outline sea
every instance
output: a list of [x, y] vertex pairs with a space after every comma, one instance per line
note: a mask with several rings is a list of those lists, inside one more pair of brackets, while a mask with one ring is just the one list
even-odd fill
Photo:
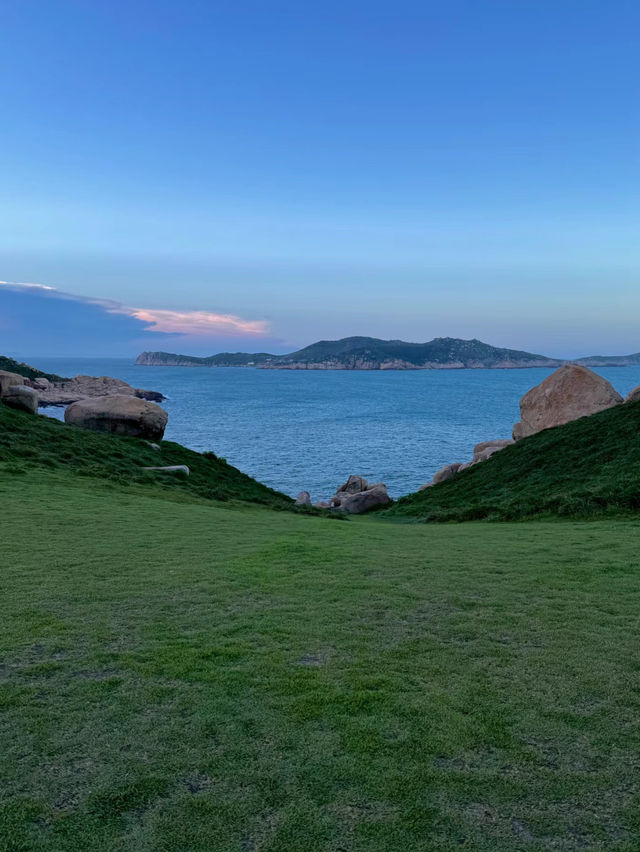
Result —
[[[247, 474], [293, 497], [306, 489], [314, 501], [330, 498], [350, 474], [361, 474], [371, 481], [385, 483], [394, 498], [414, 491], [446, 463], [470, 461], [476, 442], [511, 437], [512, 426], [519, 418], [519, 401], [522, 395], [552, 372], [548, 369], [383, 371], [313, 371], [263, 370], [255, 368], [157, 367], [138, 366], [126, 359], [38, 358], [38, 368], [65, 376], [81, 374], [118, 377], [137, 387], [161, 391], [167, 398], [163, 404], [169, 416], [165, 437], [197, 451], [213, 451]], [[596, 369], [623, 395], [640, 383], [640, 366]], [[63, 408], [44, 408], [41, 413], [63, 419]]]

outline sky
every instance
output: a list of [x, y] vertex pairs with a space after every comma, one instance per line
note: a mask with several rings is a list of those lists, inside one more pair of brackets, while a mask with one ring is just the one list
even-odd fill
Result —
[[141, 348], [204, 354], [227, 350], [283, 352], [312, 342], [355, 334], [423, 341], [439, 336], [462, 337], [562, 357], [640, 351], [640, 300], [640, 3], [623, 0], [474, 0], [306, 3], [229, 0], [5, 0], [0, 6], [0, 116], [0, 280], [0, 344], [0, 353], [33, 360], [38, 355], [136, 355]]

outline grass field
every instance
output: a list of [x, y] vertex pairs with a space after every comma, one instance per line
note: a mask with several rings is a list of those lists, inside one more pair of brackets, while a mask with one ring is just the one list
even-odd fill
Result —
[[179, 492], [149, 492], [56, 469], [27, 468], [21, 475], [0, 474], [1, 561], [0, 624], [0, 849], [88, 852], [425, 852], [429, 850], [639, 850], [640, 846], [640, 658], [640, 576], [638, 568], [639, 521], [435, 525], [397, 524], [369, 517], [342, 524], [256, 507], [222, 506]]

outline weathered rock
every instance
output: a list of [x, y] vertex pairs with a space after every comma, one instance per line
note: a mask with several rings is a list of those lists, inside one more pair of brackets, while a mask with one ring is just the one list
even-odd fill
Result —
[[487, 449], [494, 448], [497, 450], [502, 449], [514, 443], [514, 439], [497, 439], [495, 440], [482, 442], [475, 445], [473, 455], [474, 459]]
[[475, 453], [472, 460], [471, 465], [474, 465], [486, 460], [496, 453], [505, 448], [503, 447], [485, 447], [482, 451]]
[[298, 495], [295, 501], [295, 505], [302, 506], [310, 506], [311, 502], [310, 493], [307, 491], [301, 491]]
[[147, 466], [143, 468], [144, 470], [165, 472], [176, 473], [182, 473], [188, 476], [190, 473], [190, 468], [186, 465], [174, 465], [172, 466]]
[[51, 387], [51, 383], [49, 379], [42, 377], [38, 377], [34, 379], [27, 380], [28, 385], [38, 391], [48, 391]]
[[444, 466], [436, 472], [433, 478], [433, 484], [436, 485], [453, 477], [460, 470], [460, 463], [455, 463]]
[[347, 493], [348, 494], [355, 494], [367, 490], [369, 486], [366, 479], [359, 475], [351, 475], [346, 482], [337, 489], [337, 494]]
[[25, 411], [32, 414], [36, 414], [38, 410], [38, 393], [33, 389], [24, 385], [17, 384], [8, 387], [2, 394], [2, 402], [12, 408]]
[[119, 379], [106, 376], [96, 377], [83, 375], [79, 375], [71, 380], [52, 384], [40, 393], [40, 406], [57, 406], [68, 405], [82, 399], [107, 396], [109, 395], [128, 396], [159, 402], [166, 398], [159, 392], [133, 388], [130, 384]]
[[357, 493], [351, 493], [342, 497], [339, 508], [344, 511], [350, 514], [359, 514], [379, 506], [387, 505], [391, 502], [385, 484], [377, 484], [376, 486], [367, 490]]
[[429, 488], [433, 487], [434, 483], [433, 482], [429, 482], [422, 485], [418, 488], [418, 491], [423, 491]]
[[569, 364], [561, 367], [522, 397], [520, 403], [521, 421], [514, 426], [513, 437], [515, 441], [548, 428], [558, 426], [581, 417], [593, 414], [620, 404], [623, 400], [609, 382], [586, 367], [573, 364]]
[[25, 381], [24, 377], [19, 374], [7, 371], [0, 370], [0, 398], [4, 395], [5, 391], [12, 387], [17, 385], [19, 386], [24, 385]]
[[110, 432], [114, 434], [145, 438], [151, 440], [162, 439], [168, 418], [167, 412], [155, 404], [132, 397], [119, 394], [80, 400], [68, 406], [65, 412], [65, 422], [96, 431]]
[[625, 403], [639, 401], [640, 399], [640, 385], [630, 391], [626, 397], [624, 401]]
[[313, 504], [314, 507], [319, 508], [327, 509], [331, 507], [331, 504], [327, 501], [319, 501]]
[[149, 447], [155, 451], [159, 451], [161, 450], [161, 446], [159, 444], [152, 442], [148, 441], [146, 442]]

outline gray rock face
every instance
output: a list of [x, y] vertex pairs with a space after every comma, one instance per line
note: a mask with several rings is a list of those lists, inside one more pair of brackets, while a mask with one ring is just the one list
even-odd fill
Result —
[[348, 494], [341, 499], [339, 508], [344, 511], [350, 514], [359, 514], [379, 506], [388, 505], [391, 501], [384, 484], [376, 484], [375, 486], [367, 490], [357, 493], [352, 493]]
[[30, 380], [30, 386], [36, 390], [41, 391], [48, 391], [51, 387], [51, 382], [47, 378], [41, 377]]
[[65, 412], [65, 422], [96, 431], [101, 431], [126, 436], [143, 438], [154, 441], [162, 438], [168, 417], [167, 413], [161, 408], [153, 403], [141, 400], [133, 396], [117, 395], [110, 395], [80, 400], [68, 406]]
[[25, 381], [24, 377], [19, 374], [7, 371], [0, 370], [0, 396], [1, 398], [10, 387], [18, 385], [24, 385]]
[[640, 385], [630, 391], [626, 397], [624, 401], [625, 403], [639, 401], [640, 399]]
[[298, 494], [294, 505], [303, 506], [311, 506], [311, 499], [309, 491], [303, 491]]
[[593, 414], [620, 404], [623, 400], [608, 381], [586, 367], [573, 364], [569, 364], [561, 367], [523, 396], [520, 402], [521, 421], [514, 426], [513, 437], [515, 441], [548, 428], [558, 426], [579, 418]]
[[16, 384], [8, 387], [2, 394], [2, 402], [12, 408], [25, 411], [32, 414], [37, 414], [38, 408], [38, 393], [33, 389], [24, 385], [20, 385]]
[[443, 467], [437, 471], [433, 478], [433, 486], [451, 478], [458, 472], [461, 466], [460, 463], [453, 463]]

